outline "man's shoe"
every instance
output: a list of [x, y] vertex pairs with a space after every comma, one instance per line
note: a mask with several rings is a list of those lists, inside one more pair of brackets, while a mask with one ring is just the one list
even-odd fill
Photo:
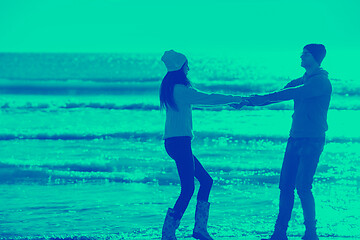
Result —
[[319, 240], [319, 239], [316, 232], [316, 220], [312, 221], [305, 221], [304, 224], [306, 228], [305, 233], [305, 235], [301, 238], [304, 240]]

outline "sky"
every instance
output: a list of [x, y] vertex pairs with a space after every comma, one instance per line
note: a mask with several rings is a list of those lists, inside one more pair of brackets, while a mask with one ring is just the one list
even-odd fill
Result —
[[328, 1], [304, 0], [300, 1], [278, 0], [185, 0], [181, 1], [161, 0], [156, 1], [142, 0], [0, 0], [0, 52], [161, 52], [165, 49], [174, 49], [186, 52], [221, 52], [230, 53], [240, 51], [261, 51], [275, 49], [284, 51], [301, 48], [308, 43], [322, 43], [336, 51], [347, 51], [360, 50], [360, 18], [358, 13], [360, 9], [360, 2], [356, 0]]

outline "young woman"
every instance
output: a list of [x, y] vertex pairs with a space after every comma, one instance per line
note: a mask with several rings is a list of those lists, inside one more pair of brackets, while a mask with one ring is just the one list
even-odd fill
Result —
[[206, 240], [214, 240], [207, 231], [207, 223], [210, 203], [208, 201], [210, 191], [213, 183], [213, 179], [203, 167], [197, 158], [193, 155], [191, 147], [191, 141], [193, 136], [192, 129], [192, 105], [197, 104], [214, 105], [218, 104], [241, 103], [243, 100], [241, 96], [236, 96], [220, 94], [208, 94], [197, 90], [192, 87], [187, 75], [189, 70], [187, 58], [182, 54], [171, 50], [165, 52], [161, 59], [164, 63], [168, 71], [161, 84], [160, 91], [160, 108], [166, 110], [166, 117], [164, 138], [165, 140], [165, 148], [169, 156], [175, 160], [181, 184], [181, 192], [173, 208], [168, 209], [162, 231], [162, 240], [176, 240], [175, 232], [194, 192], [194, 177], [196, 177], [200, 183], [200, 188], [198, 192], [195, 216], [195, 226], [193, 232], [193, 237], [197, 239]]

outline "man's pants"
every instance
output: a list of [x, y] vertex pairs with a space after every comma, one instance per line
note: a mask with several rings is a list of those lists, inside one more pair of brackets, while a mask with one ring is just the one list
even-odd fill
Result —
[[316, 171], [320, 156], [323, 150], [325, 142], [325, 138], [295, 138], [289, 137], [281, 171], [280, 182], [279, 186], [280, 190], [280, 195], [279, 212], [277, 222], [277, 226], [286, 228], [290, 219], [294, 203], [294, 189], [296, 188], [301, 201], [305, 221], [310, 223], [315, 221], [315, 204], [313, 195], [311, 189], [312, 189], [313, 177]]

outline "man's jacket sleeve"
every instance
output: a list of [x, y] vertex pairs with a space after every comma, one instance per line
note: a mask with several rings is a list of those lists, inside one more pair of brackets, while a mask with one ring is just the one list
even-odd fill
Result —
[[315, 79], [314, 80], [313, 78], [311, 82], [296, 86], [292, 87], [286, 86], [288, 87], [284, 89], [267, 95], [270, 101], [276, 101], [280, 100], [281, 101], [294, 99], [299, 98], [310, 98], [319, 96], [331, 93], [331, 85], [327, 78], [320, 77]]
[[287, 84], [284, 88], [284, 89], [286, 88], [295, 87], [303, 84], [303, 77], [293, 80]]

